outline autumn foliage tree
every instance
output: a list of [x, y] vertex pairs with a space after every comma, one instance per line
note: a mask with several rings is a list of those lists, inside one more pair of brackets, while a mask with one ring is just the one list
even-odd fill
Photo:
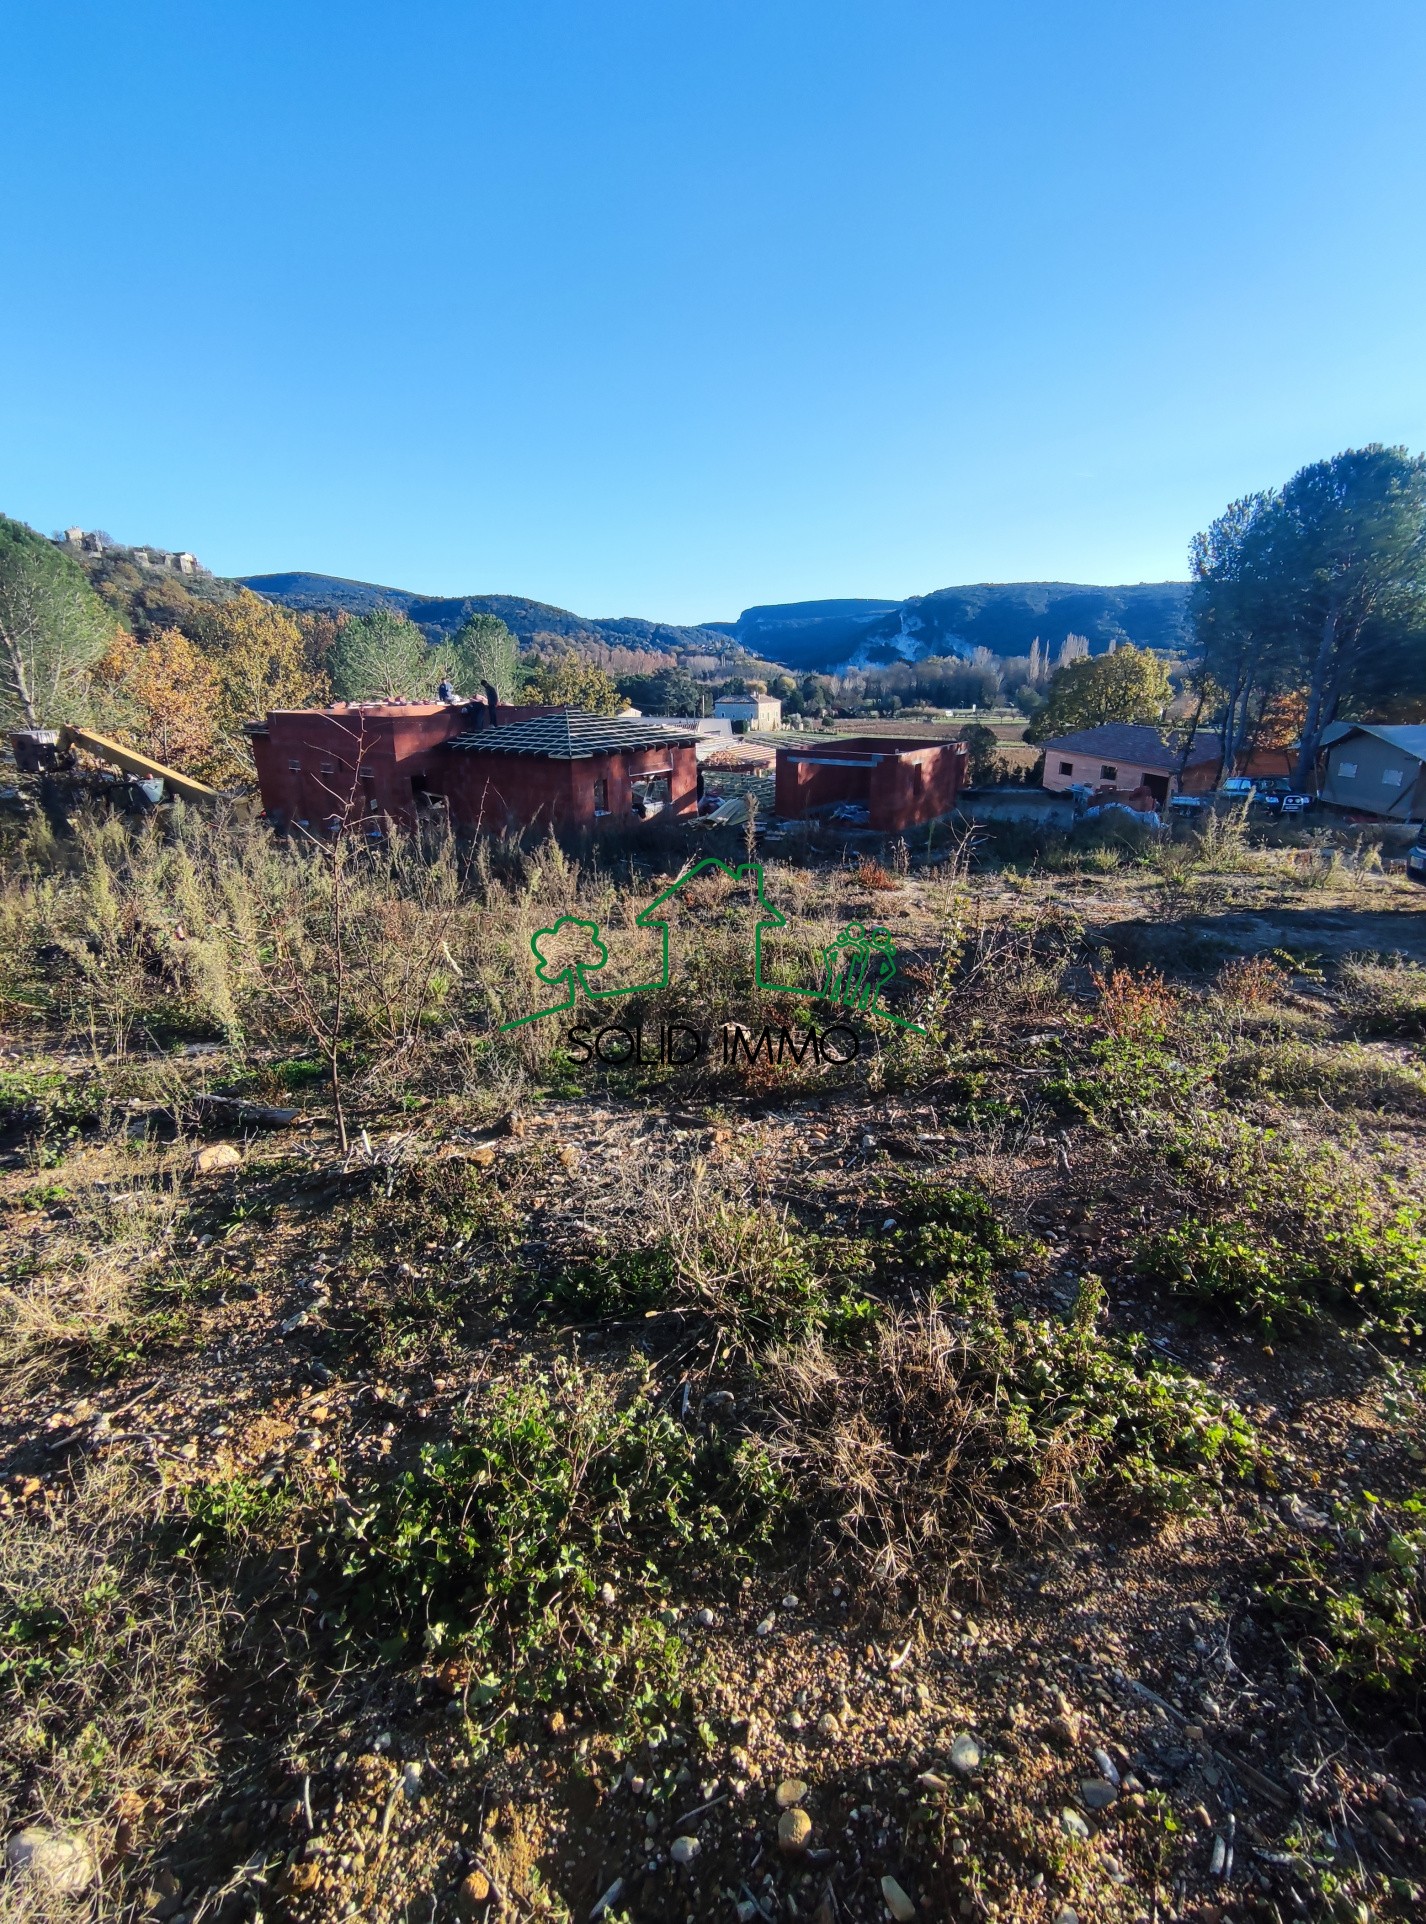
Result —
[[523, 697], [526, 702], [575, 708], [599, 715], [615, 715], [625, 704], [610, 676], [600, 667], [571, 650], [565, 650], [551, 659], [538, 661], [528, 671]]
[[217, 663], [179, 629], [164, 629], [140, 641], [130, 634], [120, 634], [99, 665], [95, 679], [107, 699], [104, 719], [156, 760], [202, 778], [222, 780], [227, 772], [227, 756], [220, 739], [220, 716], [223, 700], [222, 677]]
[[1159, 724], [1173, 693], [1168, 673], [1161, 659], [1151, 650], [1125, 644], [1108, 654], [1073, 661], [1058, 670], [1050, 681], [1047, 699], [1029, 732], [1032, 739], [1044, 740], [1109, 723]]

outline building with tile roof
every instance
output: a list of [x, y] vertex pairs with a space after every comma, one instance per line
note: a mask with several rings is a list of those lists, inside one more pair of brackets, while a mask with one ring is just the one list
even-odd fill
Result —
[[1206, 793], [1216, 785], [1222, 753], [1216, 736], [1204, 734], [1194, 741], [1185, 759], [1183, 738], [1146, 725], [1111, 723], [1044, 741], [1043, 788], [1056, 792], [1082, 786], [1096, 793], [1130, 793], [1144, 789], [1157, 807], [1164, 807], [1174, 793]]
[[580, 831], [630, 824], [662, 814], [693, 814], [697, 804], [696, 733], [634, 717], [606, 718], [571, 709], [466, 703], [374, 703], [334, 704], [326, 710], [274, 711], [248, 727], [266, 816], [280, 829], [324, 833], [365, 823], [374, 833], [388, 823], [409, 827], [439, 811], [456, 829], [502, 833], [537, 827]]

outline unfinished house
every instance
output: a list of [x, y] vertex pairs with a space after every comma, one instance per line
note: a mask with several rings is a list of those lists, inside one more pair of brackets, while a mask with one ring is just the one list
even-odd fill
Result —
[[779, 747], [776, 759], [775, 813], [784, 818], [833, 817], [891, 834], [950, 813], [966, 780], [967, 749], [961, 741], [933, 742], [892, 737], [852, 737], [806, 747]]
[[360, 823], [413, 825], [425, 814], [441, 810], [455, 829], [501, 832], [538, 825], [563, 830], [596, 829], [650, 819], [666, 810], [676, 815], [695, 813], [697, 782], [696, 736], [639, 720], [611, 720], [575, 710], [472, 702], [338, 704], [323, 710], [276, 711], [248, 727], [265, 814], [276, 828], [325, 833]]

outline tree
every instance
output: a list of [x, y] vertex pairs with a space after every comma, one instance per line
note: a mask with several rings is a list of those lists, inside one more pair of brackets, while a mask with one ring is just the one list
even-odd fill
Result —
[[550, 659], [538, 661], [528, 669], [524, 697], [532, 703], [574, 708], [601, 715], [616, 715], [625, 704], [613, 681], [605, 671], [571, 650], [565, 650]]
[[512, 700], [519, 685], [518, 642], [506, 624], [496, 616], [486, 613], [471, 613], [450, 643], [456, 666], [455, 673], [456, 687], [462, 693], [474, 698], [488, 682], [503, 701]]
[[1296, 777], [1299, 787], [1311, 776], [1324, 729], [1341, 714], [1378, 711], [1426, 692], [1426, 459], [1375, 444], [1308, 465], [1279, 492], [1258, 493], [1233, 504], [1192, 544], [1190, 608], [1198, 666], [1221, 691], [1225, 770], [1233, 768], [1242, 749], [1260, 737], [1267, 716], [1296, 694], [1302, 702]]
[[431, 647], [420, 628], [395, 611], [382, 606], [341, 626], [329, 656], [333, 686], [337, 697], [346, 701], [433, 699], [438, 684], [458, 672], [450, 650]]
[[1298, 643], [1306, 702], [1295, 779], [1301, 787], [1312, 774], [1323, 731], [1347, 703], [1366, 702], [1408, 680], [1420, 683], [1426, 646], [1426, 458], [1374, 444], [1304, 467], [1283, 489], [1279, 505], [1283, 526], [1271, 578]]
[[617, 687], [624, 698], [647, 714], [694, 716], [699, 714], [704, 692], [686, 671], [676, 665], [647, 675], [637, 674], [619, 677]]
[[0, 515], [0, 718], [6, 726], [53, 727], [83, 719], [88, 712], [91, 672], [112, 643], [118, 626], [74, 560], [26, 525]]
[[96, 682], [111, 698], [121, 726], [147, 754], [171, 766], [204, 777], [224, 777], [229, 771], [218, 731], [223, 689], [218, 667], [185, 633], [167, 628], [141, 642], [126, 634], [120, 635], [96, 668]]
[[1049, 684], [1047, 700], [1027, 733], [1037, 741], [1113, 722], [1158, 724], [1173, 693], [1163, 661], [1150, 650], [1125, 643], [1110, 654], [1074, 660], [1056, 671]]
[[970, 783], [975, 786], [988, 785], [994, 781], [999, 771], [998, 755], [999, 743], [994, 731], [983, 723], [975, 723], [965, 730], [962, 738], [966, 743], [968, 754], [968, 774]]
[[1191, 680], [1199, 696], [1198, 711], [1216, 713], [1221, 745], [1221, 779], [1226, 780], [1258, 737], [1267, 704], [1294, 681], [1294, 653], [1279, 594], [1272, 588], [1274, 547], [1280, 540], [1282, 525], [1279, 498], [1274, 492], [1258, 492], [1234, 502], [1191, 543], [1188, 613], [1194, 656]]
[[315, 706], [328, 700], [331, 688], [324, 673], [313, 665], [297, 621], [286, 610], [244, 589], [230, 600], [207, 609], [196, 623], [196, 639], [217, 671], [219, 682], [217, 729], [219, 766], [214, 773], [223, 779], [251, 779], [252, 756], [243, 729], [244, 722], [262, 719], [270, 710]]

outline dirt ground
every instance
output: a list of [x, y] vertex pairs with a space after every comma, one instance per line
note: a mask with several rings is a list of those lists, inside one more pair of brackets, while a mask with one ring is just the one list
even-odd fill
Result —
[[[613, 1071], [532, 1075], [509, 1108], [475, 1090], [366, 1104], [362, 1150], [341, 1156], [317, 1086], [283, 1128], [174, 1127], [163, 1102], [131, 1098], [50, 1141], [29, 1112], [12, 1127], [1, 1185], [7, 1328], [0, 1439], [6, 1831], [79, 1838], [94, 1874], [69, 1898], [16, 1871], [0, 1887], [0, 1914], [317, 1921], [474, 1918], [1158, 1920], [1418, 1916], [1426, 1884], [1426, 1754], [1415, 1682], [1359, 1688], [1272, 1605], [1274, 1582], [1366, 1498], [1400, 1505], [1419, 1491], [1426, 1444], [1416, 1338], [1331, 1306], [1295, 1325], [1181, 1295], [1144, 1272], [1143, 1241], [1176, 1168], [1167, 1137], [1243, 1119], [1317, 1169], [1358, 1162], [1410, 1209], [1426, 1169], [1426, 1028], [1362, 1015], [1348, 963], [1384, 970], [1426, 964], [1426, 892], [1374, 867], [1289, 850], [1178, 870], [1111, 853], [1096, 870], [983, 856], [959, 879], [920, 865], [873, 888], [836, 874], [837, 908], [883, 919], [911, 976], [956, 962], [937, 1059], [876, 1057], [868, 1072], [633, 1086]], [[1016, 1242], [991, 1279], [997, 1316], [1062, 1325], [1093, 1278], [1095, 1329], [1195, 1383], [1251, 1429], [1250, 1464], [1168, 1507], [1072, 1482], [1024, 1528], [983, 1532], [946, 1581], [888, 1592], [807, 1508], [747, 1558], [606, 1540], [588, 1571], [590, 1640], [653, 1637], [675, 1683], [615, 1709], [579, 1676], [526, 1690], [442, 1642], [355, 1632], [317, 1547], [365, 1490], [415, 1467], [521, 1368], [645, 1373], [659, 1406], [694, 1439], [782, 1434], [790, 1418], [758, 1343], [687, 1298], [589, 1317], [538, 1295], [572, 1249], [646, 1244], [674, 1200], [716, 1189], [802, 1234], [891, 1238], [917, 1184], [983, 1194]], [[1185, 1008], [1217, 1008], [1225, 962], [1269, 961], [1273, 979], [1223, 1045], [1210, 1096], [1126, 1097], [1112, 1113], [1082, 1095], [1065, 1065], [1107, 1034], [1100, 1002], [1112, 969], [1164, 982]], [[95, 1052], [11, 1021], [5, 1071], [87, 1085]], [[476, 1232], [419, 1213], [450, 1171]], [[195, 1088], [232, 1063], [205, 1044], [175, 1071]], [[76, 1330], [67, 1292], [84, 1280], [91, 1328]]]

